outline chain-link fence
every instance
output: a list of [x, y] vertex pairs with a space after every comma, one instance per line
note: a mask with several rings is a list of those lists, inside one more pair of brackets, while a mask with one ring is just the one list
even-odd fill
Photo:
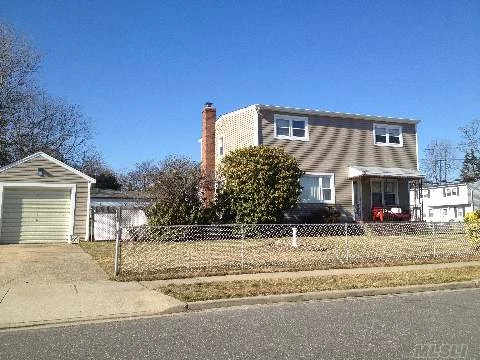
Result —
[[146, 226], [122, 228], [117, 239], [117, 271], [125, 275], [146, 279], [155, 279], [233, 273], [277, 271], [307, 270], [351, 266], [369, 266], [407, 262], [428, 262], [434, 259], [465, 259], [476, 258], [480, 252], [469, 243], [462, 223], [403, 223], [333, 224], [300, 224], [183, 226], [153, 227]]

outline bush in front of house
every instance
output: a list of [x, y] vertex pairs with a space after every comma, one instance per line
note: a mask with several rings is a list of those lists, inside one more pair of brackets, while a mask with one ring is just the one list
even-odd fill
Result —
[[284, 211], [294, 208], [298, 203], [301, 190], [300, 179], [303, 174], [295, 158], [287, 154], [283, 149], [264, 146], [255, 146], [235, 150], [226, 155], [223, 159], [220, 168], [220, 173], [224, 183], [222, 193], [227, 195], [231, 209], [237, 223], [275, 223], [281, 221]]
[[464, 218], [465, 225], [465, 229], [468, 239], [471, 244], [476, 249], [480, 249], [480, 210], [475, 211], [467, 213]]

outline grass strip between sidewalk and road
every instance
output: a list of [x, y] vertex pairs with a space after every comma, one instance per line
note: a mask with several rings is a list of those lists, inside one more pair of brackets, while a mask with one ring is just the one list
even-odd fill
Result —
[[437, 284], [480, 279], [480, 267], [476, 266], [467, 267], [433, 270], [370, 274], [346, 275], [333, 275], [318, 277], [295, 278], [251, 280], [219, 282], [208, 282], [188, 284], [170, 284], [160, 287], [156, 290], [182, 301], [192, 302], [197, 301], [271, 295], [316, 292], [320, 291], [391, 287], [413, 285]]

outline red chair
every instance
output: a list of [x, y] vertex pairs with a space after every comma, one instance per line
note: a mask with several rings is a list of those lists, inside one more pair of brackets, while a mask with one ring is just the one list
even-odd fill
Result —
[[377, 221], [378, 220], [382, 222], [384, 221], [384, 209], [381, 207], [373, 207], [372, 210], [372, 215], [373, 221]]

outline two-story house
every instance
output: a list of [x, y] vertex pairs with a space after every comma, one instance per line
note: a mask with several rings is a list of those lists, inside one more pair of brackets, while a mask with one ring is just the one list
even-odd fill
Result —
[[417, 204], [418, 209], [423, 212], [423, 219], [429, 222], [439, 222], [462, 221], [466, 213], [480, 209], [480, 182], [474, 182], [470, 183], [445, 183], [441, 184], [424, 186], [419, 194], [411, 189], [410, 198], [411, 204]]
[[342, 221], [371, 221], [373, 207], [400, 208], [407, 212], [410, 206], [409, 197], [409, 182], [422, 180], [418, 167], [417, 120], [314, 110], [256, 104], [224, 114], [217, 119], [215, 108], [208, 102], [202, 112], [202, 165], [205, 173], [214, 173], [216, 167], [224, 156], [233, 150], [243, 147], [262, 145], [284, 148], [286, 152], [294, 156], [305, 174], [301, 180], [302, 190], [301, 201], [296, 212], [302, 214], [315, 212], [319, 208], [329, 206], [339, 210]]

